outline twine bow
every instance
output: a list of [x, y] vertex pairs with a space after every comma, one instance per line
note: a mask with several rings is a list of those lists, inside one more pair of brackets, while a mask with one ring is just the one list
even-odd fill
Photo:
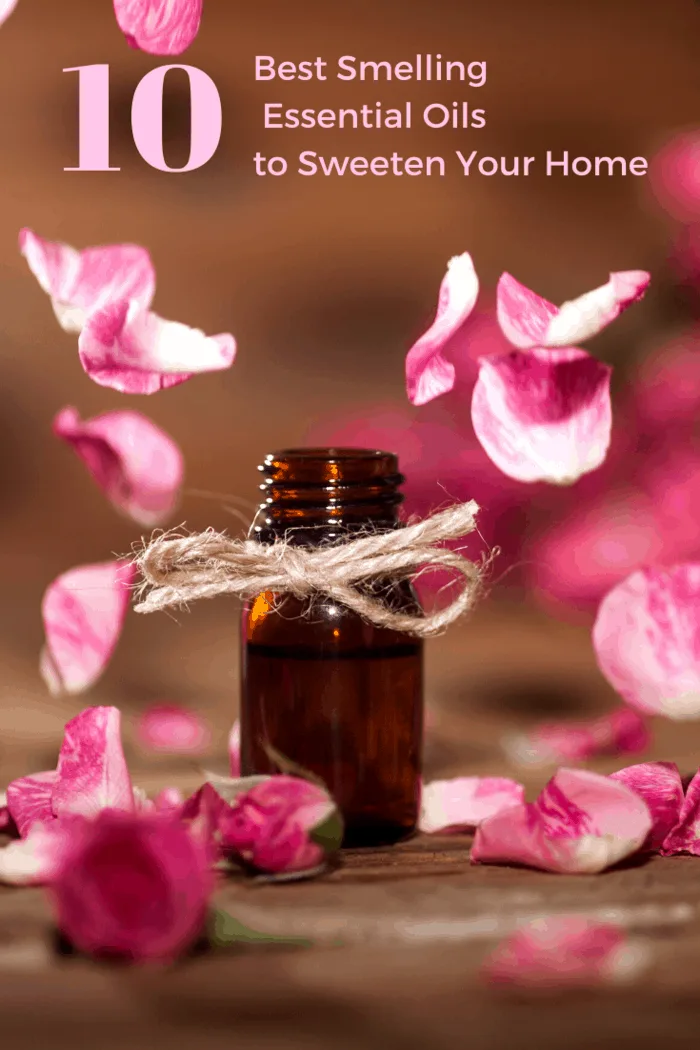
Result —
[[[423, 520], [392, 531], [362, 535], [341, 544], [307, 548], [280, 539], [268, 545], [249, 539], [234, 539], [210, 529], [190, 536], [155, 536], [134, 558], [142, 577], [141, 599], [135, 612], [148, 613], [229, 592], [246, 600], [266, 591], [306, 599], [315, 594], [325, 595], [373, 624], [420, 637], [435, 636], [474, 606], [480, 582], [480, 569], [456, 551], [434, 545], [464, 536], [475, 530], [478, 505], [472, 501], [442, 510]], [[391, 609], [381, 598], [360, 589], [360, 585], [383, 579], [412, 579], [427, 568], [452, 570], [464, 584], [449, 605], [428, 615]]]

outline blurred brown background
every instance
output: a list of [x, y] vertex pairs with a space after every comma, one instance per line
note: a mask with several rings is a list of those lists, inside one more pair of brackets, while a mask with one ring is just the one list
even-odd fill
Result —
[[[698, 7], [692, 0], [564, 0], [431, 0], [352, 0], [332, 6], [317, 0], [206, 1], [202, 30], [183, 60], [211, 74], [224, 102], [224, 134], [215, 160], [186, 176], [155, 172], [138, 156], [129, 131], [130, 98], [141, 76], [164, 61], [127, 49], [108, 0], [23, 0], [1, 31], [0, 327], [3, 381], [0, 385], [2, 586], [0, 602], [0, 762], [5, 780], [18, 773], [17, 737], [46, 738], [47, 757], [67, 716], [84, 702], [47, 700], [35, 669], [41, 641], [40, 599], [47, 582], [70, 566], [127, 551], [138, 535], [108, 505], [72, 454], [51, 436], [51, 417], [67, 403], [86, 416], [127, 404], [146, 412], [179, 440], [186, 455], [189, 488], [214, 494], [186, 496], [180, 517], [191, 527], [237, 527], [217, 493], [255, 501], [256, 465], [270, 448], [300, 443], [314, 419], [379, 400], [404, 405], [403, 360], [408, 347], [431, 319], [446, 259], [464, 250], [472, 252], [485, 289], [506, 269], [556, 303], [603, 282], [609, 270], [646, 267], [656, 278], [649, 297], [598, 340], [594, 349], [606, 360], [623, 364], [683, 321], [663, 274], [669, 231], [644, 178], [463, 178], [455, 167], [445, 179], [254, 177], [254, 152], [295, 156], [303, 147], [327, 154], [448, 153], [465, 145], [500, 157], [555, 151], [649, 157], [673, 132], [698, 120]], [[240, 358], [228, 373], [201, 377], [152, 398], [126, 398], [91, 383], [78, 364], [76, 339], [59, 330], [48, 302], [17, 251], [17, 231], [26, 224], [43, 236], [81, 246], [130, 240], [149, 247], [158, 272], [157, 312], [207, 330], [235, 332]], [[488, 62], [488, 84], [464, 96], [488, 111], [483, 131], [263, 131], [264, 101], [319, 107], [412, 99], [415, 106], [463, 98], [460, 84], [256, 83], [255, 54], [294, 60], [345, 55], [397, 61], [420, 52]], [[110, 671], [89, 698], [138, 707], [153, 699], [183, 700], [206, 709], [223, 735], [235, 711], [236, 614], [230, 603], [216, 602], [177, 618], [131, 618]], [[109, 62], [112, 88], [112, 162], [121, 172], [100, 174], [64, 172], [77, 158], [77, 78], [62, 68]], [[171, 74], [165, 107], [166, 157], [181, 164], [188, 148], [188, 102], [184, 75]], [[482, 649], [467, 632], [441, 644], [462, 654], [451, 673], [456, 683], [467, 681]], [[491, 639], [495, 667], [512, 632], [502, 621], [474, 629]], [[609, 699], [586, 650], [580, 662], [602, 696]], [[551, 652], [550, 624], [526, 645]]]

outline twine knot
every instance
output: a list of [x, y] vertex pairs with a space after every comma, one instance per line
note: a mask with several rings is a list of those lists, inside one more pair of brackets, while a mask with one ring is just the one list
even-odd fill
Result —
[[[435, 636], [474, 606], [480, 583], [480, 569], [458, 552], [435, 545], [467, 535], [476, 529], [477, 504], [472, 501], [441, 510], [425, 519], [388, 532], [364, 534], [340, 544], [310, 548], [294, 545], [284, 538], [267, 545], [248, 539], [234, 539], [210, 529], [190, 536], [157, 535], [133, 559], [143, 579], [137, 612], [148, 613], [229, 592], [247, 600], [265, 591], [306, 599], [316, 594], [325, 595], [375, 625], [421, 637]], [[381, 580], [414, 579], [426, 569], [446, 569], [461, 579], [462, 586], [447, 607], [428, 614], [397, 610], [362, 586]]]

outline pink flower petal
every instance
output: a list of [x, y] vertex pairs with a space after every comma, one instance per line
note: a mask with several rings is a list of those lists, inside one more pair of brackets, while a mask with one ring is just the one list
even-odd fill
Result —
[[205, 721], [196, 713], [174, 704], [168, 705], [161, 704], [152, 706], [142, 714], [137, 727], [138, 738], [142, 746], [150, 751], [174, 754], [199, 754], [206, 750], [211, 740], [211, 733]]
[[674, 138], [658, 153], [651, 166], [650, 173], [652, 186], [662, 206], [675, 218], [685, 221], [692, 221], [700, 217], [700, 131], [694, 130]]
[[497, 777], [458, 777], [448, 780], [435, 781], [423, 786], [419, 829], [425, 833], [452, 833], [475, 828], [488, 818], [502, 809], [525, 802], [523, 785], [507, 778]]
[[515, 347], [522, 350], [537, 348], [567, 348], [593, 337], [614, 320], [626, 309], [643, 296], [650, 282], [650, 274], [643, 271], [624, 271], [610, 274], [608, 283], [558, 307], [522, 285], [509, 274], [505, 273], [500, 278], [497, 291], [497, 315], [504, 334]]
[[183, 383], [195, 374], [228, 369], [235, 359], [236, 345], [233, 336], [226, 334], [208, 337], [201, 331], [177, 322], [166, 321], [150, 311], [143, 310], [137, 301], [122, 299], [97, 310], [88, 318], [79, 340], [80, 361], [85, 371], [96, 383], [125, 393], [150, 394]]
[[149, 308], [155, 292], [155, 271], [148, 252], [139, 246], [128, 244], [89, 248], [79, 251], [66, 244], [44, 240], [28, 229], [23, 229], [19, 236], [20, 249], [43, 290], [50, 296], [59, 323], [67, 332], [80, 332], [89, 314], [115, 300], [132, 299], [143, 309]]
[[233, 725], [229, 735], [228, 745], [230, 772], [231, 777], [235, 778], [241, 776], [241, 736], [240, 721], [236, 720]]
[[593, 630], [593, 642], [599, 667], [608, 681], [628, 703], [646, 713], [663, 715], [676, 720], [700, 718], [700, 564], [685, 563], [668, 569], [643, 569], [634, 573], [612, 590], [602, 601]]
[[643, 751], [650, 745], [651, 735], [646, 723], [638, 713], [625, 706], [595, 720], [577, 723], [558, 722], [540, 724], [530, 733], [507, 739], [504, 743], [509, 757], [520, 765], [535, 766], [554, 765], [564, 762], [580, 762], [604, 755], [637, 754]]
[[700, 856], [700, 773], [696, 773], [688, 786], [677, 821], [665, 839], [661, 850], [662, 854], [668, 856], [680, 853], [688, 853]]
[[611, 774], [611, 778], [621, 782], [643, 798], [649, 809], [653, 823], [652, 829], [644, 846], [644, 850], [655, 851], [660, 849], [668, 835], [678, 822], [684, 801], [683, 786], [677, 764], [669, 762], [650, 762], [630, 766]]
[[580, 916], [548, 916], [528, 923], [501, 942], [483, 964], [482, 974], [489, 983], [520, 986], [545, 986], [586, 985], [627, 980], [641, 972], [647, 964], [648, 954], [643, 945], [628, 941], [626, 933], [615, 925], [592, 921]]
[[582, 506], [572, 508], [570, 514], [554, 522], [552, 527], [536, 536], [527, 554], [530, 565], [529, 578], [535, 592], [541, 599], [550, 598], [586, 609], [594, 610], [607, 590], [639, 566], [659, 559], [664, 551], [664, 543], [659, 531], [652, 503], [641, 493], [621, 491], [611, 493]]
[[0, 833], [10, 835], [15, 831], [14, 822], [8, 808], [7, 801], [7, 793], [0, 793]]
[[19, 0], [0, 0], [0, 25], [2, 25], [13, 12]]
[[177, 504], [183, 473], [182, 454], [174, 441], [143, 414], [128, 410], [109, 412], [82, 423], [75, 408], [66, 407], [54, 419], [54, 432], [71, 446], [87, 467], [94, 480], [113, 504], [141, 525], [150, 526], [160, 524], [170, 515]]
[[121, 743], [121, 714], [115, 707], [97, 707], [87, 709], [67, 723], [58, 762], [56, 782], [53, 789], [52, 805], [55, 815], [73, 814], [93, 816], [106, 808], [130, 811], [135, 809], [134, 794]]
[[38, 823], [29, 828], [25, 837], [12, 843], [0, 850], [0, 883], [17, 886], [29, 886], [44, 885], [51, 882], [60, 869], [63, 853], [67, 845], [67, 831], [58, 820], [50, 824]]
[[700, 407], [700, 328], [695, 328], [672, 340], [643, 360], [636, 376], [632, 395], [637, 415], [653, 437], [661, 437], [668, 426], [676, 427], [679, 422], [695, 423]]
[[554, 350], [534, 349], [527, 353], [517, 352], [482, 359], [472, 402], [472, 420], [477, 437], [488, 456], [504, 474], [521, 482], [546, 481], [555, 484], [569, 484], [603, 464], [609, 445], [612, 419], [609, 387], [611, 370], [578, 348]]
[[188, 49], [198, 34], [204, 0], [114, 0], [114, 9], [119, 27], [125, 35], [130, 46], [153, 55], [179, 55]]
[[471, 257], [467, 252], [450, 260], [440, 288], [437, 313], [432, 326], [410, 349], [406, 358], [407, 393], [412, 405], [422, 405], [453, 388], [455, 380], [455, 367], [448, 357], [452, 340], [456, 337], [474, 308], [478, 294], [479, 284]]
[[476, 832], [471, 854], [472, 862], [518, 864], [554, 872], [594, 874], [604, 870], [640, 849], [653, 825], [647, 804], [629, 788], [606, 777], [585, 770], [559, 769], [534, 802], [502, 810], [482, 823]]
[[78, 567], [59, 576], [48, 588], [43, 598], [42, 612], [47, 642], [41, 660], [42, 676], [52, 693], [79, 693], [86, 690], [100, 677], [111, 657], [118, 640], [129, 602], [130, 590], [136, 571], [131, 563], [122, 560]]
[[56, 778], [56, 770], [38, 773], [15, 780], [7, 788], [7, 807], [21, 837], [25, 837], [31, 827], [38, 823], [51, 823], [55, 818], [52, 807], [52, 793]]

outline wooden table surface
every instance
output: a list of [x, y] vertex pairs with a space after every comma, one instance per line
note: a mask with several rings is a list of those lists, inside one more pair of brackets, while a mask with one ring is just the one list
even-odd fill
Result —
[[[270, 932], [309, 935], [316, 943], [312, 949], [263, 948], [196, 958], [165, 974], [115, 969], [53, 954], [49, 911], [43, 890], [0, 890], [0, 1004], [7, 1047], [84, 1046], [212, 1050], [237, 1045], [253, 1050], [322, 1050], [453, 1047], [550, 1049], [697, 1044], [700, 949], [700, 858], [654, 859], [597, 876], [560, 876], [507, 868], [469, 866], [469, 837], [417, 838], [392, 850], [348, 850], [339, 869], [320, 879], [292, 884], [262, 885], [234, 877], [220, 886], [219, 901], [247, 923]], [[546, 717], [583, 717], [602, 711], [615, 700], [594, 666], [587, 627], [558, 624], [523, 608], [494, 606], [428, 647], [428, 695], [433, 717], [426, 750], [426, 776], [510, 772], [500, 745], [503, 734]], [[616, 918], [650, 943], [651, 968], [632, 987], [560, 994], [505, 994], [480, 984], [478, 970], [486, 952], [524, 918], [564, 912]], [[230, 604], [214, 603], [175, 624], [161, 617], [149, 645], [176, 646], [203, 698], [201, 706], [217, 727], [215, 763], [224, 764], [224, 736], [234, 709], [233, 689], [222, 669], [235, 676], [235, 658], [228, 635]], [[46, 701], [29, 665], [19, 658], [11, 669], [23, 705], [3, 714], [3, 766], [9, 776], [46, 767], [60, 740], [60, 726], [86, 700]], [[198, 778], [190, 763], [144, 757], [134, 745], [120, 668], [112, 669], [90, 702], [118, 702], [124, 707], [126, 747], [135, 782], [151, 790], [170, 782], [194, 788]], [[688, 773], [698, 765], [699, 728], [660, 723], [649, 757], [675, 759]], [[524, 776], [531, 798], [548, 774], [542, 771]], [[622, 764], [613, 759], [593, 764], [602, 772]], [[207, 661], [197, 658], [208, 637]], [[219, 673], [218, 691], [212, 679], [212, 665]]]

